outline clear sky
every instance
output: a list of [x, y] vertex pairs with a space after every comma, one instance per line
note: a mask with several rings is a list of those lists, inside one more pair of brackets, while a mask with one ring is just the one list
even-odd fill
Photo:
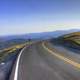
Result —
[[80, 0], [0, 0], [0, 35], [5, 35], [18, 34], [27, 33], [40, 32], [51, 31], [63, 29], [78, 28], [80, 28]]

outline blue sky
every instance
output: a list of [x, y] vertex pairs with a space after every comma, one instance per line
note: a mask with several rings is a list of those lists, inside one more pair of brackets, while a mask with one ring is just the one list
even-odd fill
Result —
[[52, 31], [57, 30], [64, 29], [79, 28], [80, 26], [80, 0], [0, 0], [0, 35], [4, 35], [21, 34], [28, 33], [41, 32]]

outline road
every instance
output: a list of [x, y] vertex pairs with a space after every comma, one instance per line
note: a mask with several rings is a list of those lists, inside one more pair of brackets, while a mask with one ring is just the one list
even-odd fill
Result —
[[13, 68], [10, 78], [10, 80], [80, 80], [80, 66], [79, 62], [76, 62], [80, 60], [75, 61], [77, 60], [72, 58], [74, 58], [74, 57], [78, 59], [78, 58], [73, 55], [71, 60], [70, 56], [72, 55], [69, 55], [69, 59], [67, 54], [67, 56], [60, 53], [53, 49], [52, 46], [48, 45], [48, 42], [38, 42], [40, 43], [36, 43], [24, 48], [19, 55], [17, 60]]

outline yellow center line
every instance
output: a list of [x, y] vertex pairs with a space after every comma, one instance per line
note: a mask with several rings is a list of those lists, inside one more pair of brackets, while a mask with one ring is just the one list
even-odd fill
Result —
[[80, 63], [78, 63], [74, 61], [63, 56], [59, 54], [54, 53], [54, 52], [47, 47], [46, 47], [44, 43], [42, 43], [42, 45], [44, 48], [46, 50], [51, 53], [51, 54], [64, 61], [74, 66], [75, 67], [80, 69]]

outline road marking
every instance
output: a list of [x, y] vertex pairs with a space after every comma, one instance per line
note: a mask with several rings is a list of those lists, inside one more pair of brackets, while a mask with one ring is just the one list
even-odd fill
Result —
[[[18, 80], [18, 71], [20, 59], [23, 52], [26, 48], [26, 45], [21, 51], [17, 59], [15, 71], [14, 75], [14, 79], [12, 80]], [[29, 43], [29, 46], [32, 44], [34, 43]]]
[[44, 48], [46, 50], [52, 54], [53, 55], [62, 60], [63, 60], [68, 63], [79, 69], [80, 69], [80, 63], [78, 63], [65, 57], [59, 54], [54, 53], [54, 52], [47, 47], [46, 47], [44, 43], [42, 43], [42, 45]]
[[26, 47], [24, 47], [21, 51], [17, 59], [16, 68], [15, 67], [14, 79], [12, 80], [18, 80], [18, 71], [20, 59], [22, 54]]

